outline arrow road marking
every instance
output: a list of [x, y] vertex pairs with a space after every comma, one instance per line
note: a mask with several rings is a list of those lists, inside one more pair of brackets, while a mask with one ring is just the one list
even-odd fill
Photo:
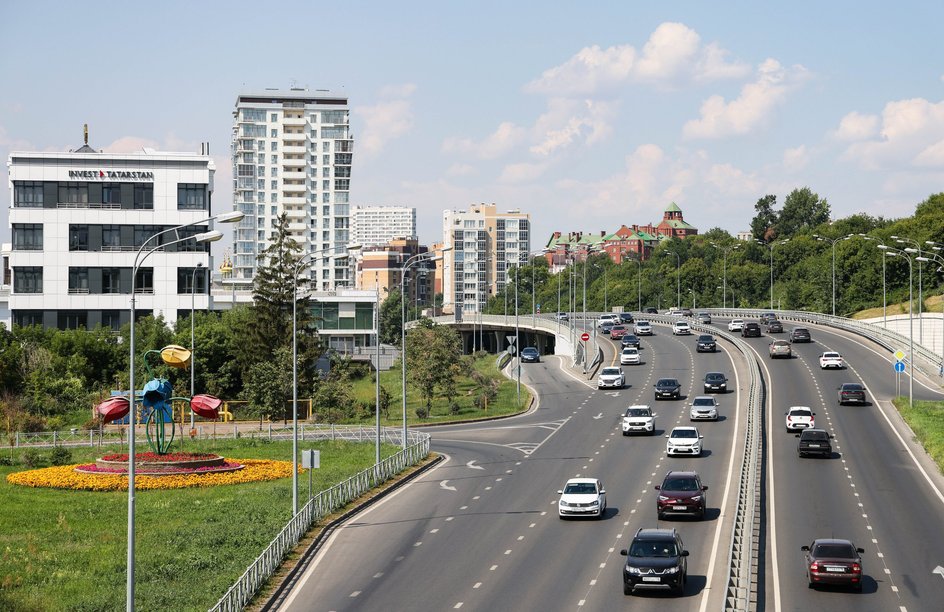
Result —
[[944, 579], [944, 567], [940, 566], [936, 566], [932, 572], [934, 574], [940, 574]]
[[603, 415], [603, 413], [602, 412], [592, 418], [596, 419], [601, 419]]
[[620, 396], [620, 392], [618, 391], [615, 391], [611, 392], [605, 392], [604, 394], [611, 397], [618, 397]]
[[475, 464], [477, 460], [474, 460], [467, 462], [466, 466], [472, 469], [484, 470], [485, 469], [481, 466], [475, 465]]
[[440, 482], [440, 487], [446, 490], [455, 491], [457, 491], [456, 487], [448, 485], [449, 480], [444, 480]]

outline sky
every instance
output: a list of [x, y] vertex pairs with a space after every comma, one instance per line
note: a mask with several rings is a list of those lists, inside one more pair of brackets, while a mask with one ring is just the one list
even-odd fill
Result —
[[[756, 201], [768, 193], [782, 201], [794, 188], [808, 187], [829, 201], [834, 219], [860, 212], [891, 218], [911, 216], [917, 203], [944, 189], [944, 54], [939, 45], [944, 2], [862, 2], [558, 2], [552, 1], [402, 2], [128, 2], [7, 0], [0, 4], [0, 158], [14, 151], [64, 151], [82, 146], [82, 124], [89, 123], [90, 146], [114, 153], [150, 148], [196, 152], [208, 140], [217, 166], [214, 211], [232, 208], [230, 145], [236, 94], [268, 87], [325, 89], [348, 96], [355, 146], [351, 204], [416, 207], [419, 238], [426, 244], [442, 240], [442, 211], [483, 202], [532, 214], [532, 248], [541, 248], [553, 231], [614, 231], [621, 225], [659, 223], [665, 206], [674, 201], [701, 232], [717, 226], [733, 233], [748, 229]], [[9, 189], [0, 190], [0, 241], [9, 241]]]

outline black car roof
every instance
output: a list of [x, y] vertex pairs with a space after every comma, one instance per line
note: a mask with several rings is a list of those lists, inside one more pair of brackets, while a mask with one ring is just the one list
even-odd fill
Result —
[[661, 384], [665, 383], [669, 384], [678, 385], [679, 383], [677, 379], [673, 378], [659, 378], [656, 384]]
[[664, 540], [665, 539], [674, 539], [676, 535], [676, 529], [640, 528], [635, 534], [634, 539]]
[[708, 378], [720, 378], [718, 377], [724, 378], [725, 376], [723, 373], [719, 372], [708, 372], [705, 376], [706, 380]]

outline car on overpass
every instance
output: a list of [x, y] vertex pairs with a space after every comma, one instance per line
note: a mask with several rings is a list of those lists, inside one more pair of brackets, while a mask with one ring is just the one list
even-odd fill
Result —
[[556, 314], [556, 318], [561, 321], [569, 321], [570, 317], [569, 313], [565, 312], [559, 312]]
[[861, 555], [866, 551], [857, 547], [850, 540], [828, 538], [830, 539], [816, 539], [808, 546], [802, 546], [801, 549], [804, 553], [807, 578], [809, 588], [815, 588], [822, 585], [841, 586], [850, 587], [856, 591], [862, 592], [862, 585], [863, 569]]
[[717, 348], [717, 344], [715, 338], [710, 334], [702, 334], [697, 337], [696, 344], [696, 352], [715, 352]]
[[828, 368], [844, 369], [844, 364], [843, 359], [840, 353], [833, 351], [827, 351], [822, 353], [819, 359], [819, 364], [821, 369], [830, 369]]
[[866, 404], [866, 396], [864, 384], [856, 383], [843, 383], [838, 389], [838, 401], [841, 406], [850, 403]]
[[703, 311], [696, 314], [696, 321], [701, 324], [711, 324], [712, 322], [711, 314], [707, 311]]
[[638, 336], [649, 335], [653, 335], [652, 327], [650, 322], [646, 320], [637, 320], [634, 326], [634, 333]]
[[728, 331], [742, 331], [744, 323], [743, 319], [735, 318], [729, 322], [727, 327]]
[[676, 378], [659, 378], [654, 386], [655, 399], [679, 399], [681, 385]]
[[621, 324], [613, 325], [610, 331], [610, 337], [614, 340], [621, 339], [629, 330], [626, 326]]
[[697, 396], [692, 400], [692, 404], [690, 408], [690, 421], [701, 420], [707, 420], [718, 421], [718, 404], [714, 396], [706, 395]]
[[744, 322], [741, 328], [741, 337], [762, 337], [762, 331], [760, 325], [756, 322]]
[[692, 516], [698, 519], [704, 519], [707, 507], [707, 494], [708, 486], [703, 484], [697, 472], [693, 471], [669, 471], [664, 478], [662, 484], [654, 487], [660, 493], [657, 497], [657, 519], [663, 520], [670, 515], [676, 515]]
[[704, 392], [707, 393], [712, 392], [723, 393], [727, 393], [727, 378], [723, 373], [717, 372], [709, 372], [705, 374], [704, 383]]
[[621, 347], [634, 347], [638, 349], [640, 348], [640, 341], [637, 335], [630, 333], [626, 333], [621, 339]]
[[656, 415], [652, 413], [651, 407], [647, 405], [631, 405], [625, 411], [621, 422], [622, 434], [625, 436], [636, 432], [654, 435], [655, 431], [654, 427]]
[[790, 342], [783, 340], [775, 340], [769, 344], [768, 350], [770, 358], [786, 358], [788, 359], [792, 357], [792, 348]]
[[773, 319], [767, 321], [766, 327], [768, 333], [782, 333], [784, 330], [782, 323], [779, 320]]
[[669, 457], [680, 455], [700, 456], [702, 452], [702, 440], [704, 436], [699, 432], [697, 428], [690, 426], [676, 426], [670, 433], [665, 435], [667, 439], [666, 448], [666, 455]]
[[789, 408], [785, 415], [785, 428], [788, 433], [792, 433], [796, 431], [815, 427], [815, 414], [810, 407], [802, 406], [794, 406]]
[[832, 454], [831, 440], [833, 437], [830, 433], [823, 429], [815, 428], [807, 428], [795, 436], [799, 439], [797, 450], [798, 457], [802, 458], [808, 455], [816, 455], [828, 458], [831, 458]]
[[620, 389], [625, 386], [625, 377], [621, 367], [604, 367], [597, 379], [597, 385], [598, 389], [609, 388], [615, 388]]
[[684, 321], [676, 321], [672, 327], [672, 331], [673, 335], [691, 335], [691, 328], [688, 322]]
[[667, 590], [677, 595], [683, 595], [687, 578], [687, 559], [689, 552], [684, 547], [681, 537], [675, 529], [650, 529], [638, 529], [628, 549], [621, 549], [620, 554], [627, 558], [622, 571], [624, 595], [631, 595], [638, 590]]
[[794, 343], [808, 343], [812, 341], [810, 332], [808, 328], [801, 327], [797, 327], [792, 329], [789, 335], [790, 341]]
[[562, 519], [574, 516], [602, 517], [606, 508], [606, 492], [601, 480], [593, 478], [572, 478], [566, 482], [564, 488], [557, 491], [560, 497], [558, 502], [559, 516]]
[[638, 349], [630, 346], [622, 349], [620, 356], [620, 365], [639, 365], [641, 362]]
[[622, 312], [618, 313], [620, 322], [624, 324], [634, 324], [634, 318], [632, 313], [628, 312]]

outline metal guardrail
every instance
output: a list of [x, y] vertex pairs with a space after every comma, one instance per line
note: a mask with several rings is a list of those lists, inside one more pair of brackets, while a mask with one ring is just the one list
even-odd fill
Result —
[[[285, 557], [315, 523], [382, 483], [428, 456], [430, 447], [430, 434], [410, 430], [411, 445], [394, 455], [338, 484], [312, 497], [229, 589], [211, 610], [211, 612], [225, 612], [242, 610], [262, 586], [280, 566]], [[375, 431], [368, 428], [357, 428], [365, 431], [353, 435], [358, 438], [365, 434], [374, 435]]]

